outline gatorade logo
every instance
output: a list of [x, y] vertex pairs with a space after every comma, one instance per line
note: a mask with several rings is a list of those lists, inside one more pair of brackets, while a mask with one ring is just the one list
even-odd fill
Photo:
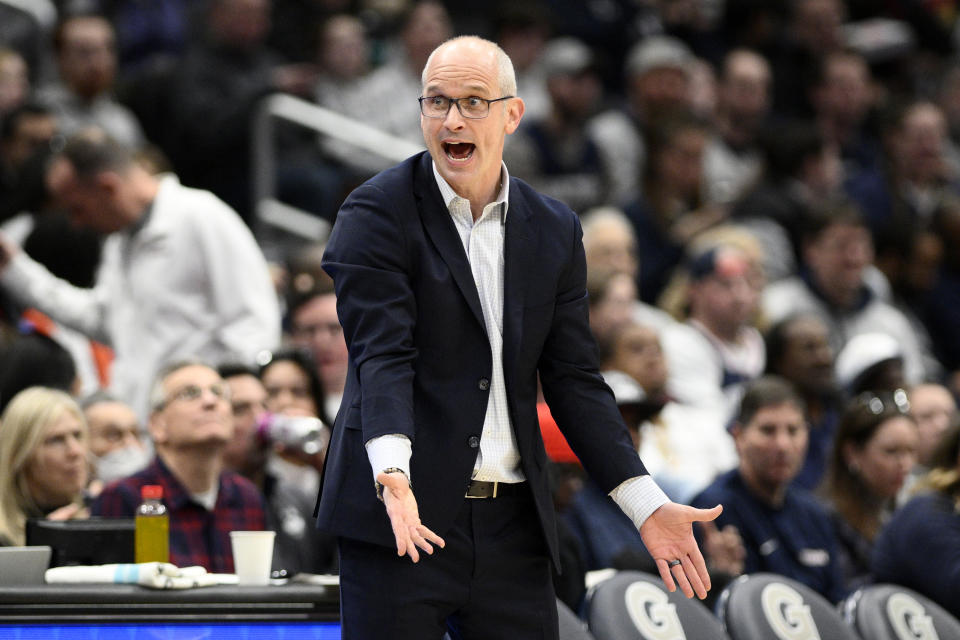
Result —
[[634, 625], [645, 640], [687, 640], [677, 615], [675, 605], [669, 603], [667, 594], [654, 585], [644, 582], [634, 582], [627, 587], [624, 597], [627, 611]]
[[886, 612], [898, 640], [940, 640], [933, 623], [932, 618], [926, 614], [924, 607], [914, 598], [904, 593], [895, 593], [888, 598], [886, 605]]
[[821, 640], [809, 607], [805, 605], [801, 594], [794, 589], [783, 583], [772, 583], [763, 588], [761, 595], [761, 606], [767, 621], [779, 640]]

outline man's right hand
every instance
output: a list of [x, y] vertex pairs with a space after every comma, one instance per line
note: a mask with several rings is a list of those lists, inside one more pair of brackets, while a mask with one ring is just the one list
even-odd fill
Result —
[[376, 480], [383, 485], [383, 498], [396, 540], [398, 556], [409, 555], [414, 564], [419, 561], [418, 547], [429, 554], [433, 553], [432, 543], [442, 548], [446, 545], [444, 540], [421, 523], [416, 500], [406, 476], [401, 473], [379, 473]]

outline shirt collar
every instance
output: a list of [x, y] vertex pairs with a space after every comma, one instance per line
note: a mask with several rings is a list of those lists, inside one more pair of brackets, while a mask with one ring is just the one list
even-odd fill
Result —
[[[435, 160], [432, 165], [434, 176], [438, 186], [444, 203], [449, 210], [453, 202], [458, 198], [466, 200], [457, 194], [439, 172]], [[505, 163], [501, 161], [501, 184], [500, 191], [496, 200], [492, 204], [502, 204], [502, 218], [504, 221], [508, 207], [508, 201], [510, 177]]]

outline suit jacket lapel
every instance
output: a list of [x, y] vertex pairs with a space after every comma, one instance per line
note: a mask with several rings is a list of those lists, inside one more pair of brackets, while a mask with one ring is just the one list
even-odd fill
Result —
[[471, 310], [481, 326], [485, 327], [481, 304], [470, 266], [460, 238], [447, 208], [443, 202], [433, 174], [432, 159], [429, 153], [424, 153], [416, 176], [414, 189], [420, 214], [427, 234], [450, 271], [454, 280], [464, 296]]
[[509, 199], [509, 206], [506, 219], [504, 259], [504, 287], [503, 352], [505, 375], [509, 376], [515, 358], [519, 352], [519, 347], [522, 337], [522, 324], [528, 281], [534, 271], [537, 246], [532, 211], [515, 185], [511, 184]]

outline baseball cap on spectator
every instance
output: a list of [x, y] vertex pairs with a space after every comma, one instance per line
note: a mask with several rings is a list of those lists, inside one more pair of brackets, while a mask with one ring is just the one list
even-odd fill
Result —
[[849, 390], [857, 387], [859, 382], [876, 367], [891, 360], [903, 359], [903, 351], [898, 341], [887, 333], [876, 332], [860, 334], [853, 337], [844, 345], [836, 359], [836, 371], [837, 379], [841, 386]]
[[571, 37], [560, 37], [547, 42], [541, 57], [543, 68], [547, 77], [558, 75], [577, 75], [594, 67], [594, 55], [590, 48], [578, 39]]
[[749, 271], [750, 265], [744, 253], [733, 247], [725, 246], [711, 248], [693, 257], [688, 266], [690, 282], [697, 282], [714, 275], [722, 277], [728, 277], [742, 275]]
[[656, 69], [671, 68], [689, 71], [690, 65], [694, 61], [694, 56], [690, 49], [680, 40], [670, 36], [658, 35], [645, 38], [635, 45], [630, 51], [627, 58], [626, 69], [627, 74], [639, 76]]

